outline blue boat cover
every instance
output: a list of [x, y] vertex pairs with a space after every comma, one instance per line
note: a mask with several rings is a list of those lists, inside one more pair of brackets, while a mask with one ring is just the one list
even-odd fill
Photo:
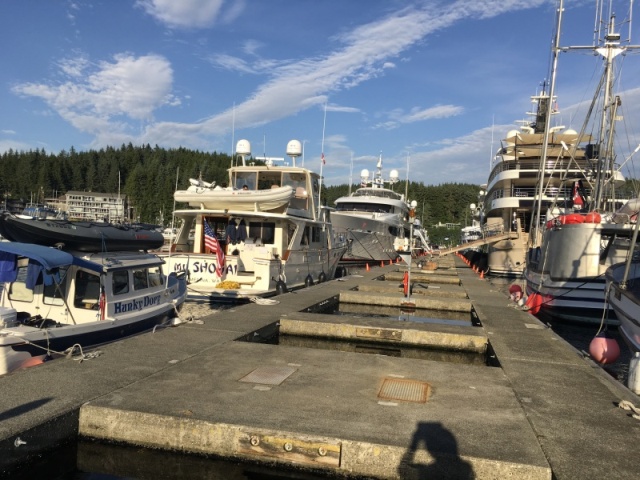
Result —
[[[64, 251], [49, 247], [32, 244], [16, 242], [0, 242], [0, 259], [4, 262], [15, 264], [15, 259], [11, 259], [7, 254], [12, 254], [18, 256], [29, 258], [31, 263], [36, 262], [41, 265], [45, 271], [50, 272], [60, 267], [74, 265], [100, 273], [103, 269], [100, 264], [82, 259]], [[7, 267], [5, 264], [0, 270], [6, 272]]]

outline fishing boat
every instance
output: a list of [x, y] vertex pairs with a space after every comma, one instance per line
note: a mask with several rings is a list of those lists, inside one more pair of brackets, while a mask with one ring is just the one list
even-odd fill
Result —
[[0, 375], [38, 364], [63, 353], [69, 348], [82, 350], [116, 340], [151, 329], [157, 325], [164, 324], [176, 316], [186, 298], [186, 281], [174, 274], [166, 277], [162, 271], [163, 261], [156, 255], [138, 252], [94, 253], [74, 253], [40, 245], [12, 242], [0, 242], [0, 281], [3, 287], [0, 296]]
[[155, 250], [163, 246], [164, 239], [162, 232], [154, 225], [136, 223], [132, 224], [119, 224], [104, 222], [78, 221], [34, 217], [23, 215], [15, 215], [5, 211], [0, 217], [0, 234], [5, 238], [11, 241], [36, 244], [46, 246], [55, 246], [69, 250], [85, 252]]
[[[602, 114], [596, 129], [600, 134], [595, 142], [586, 145], [584, 152], [587, 163], [584, 167], [590, 175], [575, 182], [570, 177], [565, 178], [574, 190], [573, 202], [569, 205], [551, 204], [544, 213], [538, 201], [533, 234], [530, 239], [524, 275], [530, 304], [537, 311], [553, 319], [584, 323], [600, 323], [608, 315], [610, 324], [616, 325], [615, 313], [605, 302], [605, 272], [610, 266], [624, 261], [628, 254], [635, 220], [639, 209], [636, 202], [626, 204], [615, 195], [615, 189], [624, 181], [616, 164], [613, 143], [616, 121], [619, 117], [620, 97], [613, 94], [614, 59], [623, 52], [639, 47], [621, 45], [620, 34], [615, 31], [615, 16], [606, 21], [605, 33], [594, 47], [559, 47], [557, 38], [554, 49], [554, 65], [559, 51], [591, 48], [605, 59], [601, 82], [592, 103]], [[569, 163], [575, 162], [576, 145], [568, 144]], [[552, 78], [550, 98], [553, 97], [554, 74]], [[589, 122], [587, 117], [582, 131], [586, 131]], [[561, 22], [562, 6], [559, 10], [558, 26]], [[543, 164], [539, 178], [545, 178]], [[538, 192], [545, 186], [539, 181]]]
[[[190, 208], [178, 208], [173, 212], [179, 229], [168, 252], [160, 253], [169, 272], [186, 273], [188, 280], [189, 299], [209, 301], [237, 301], [273, 295], [327, 280], [334, 277], [338, 262], [346, 249], [346, 243], [340, 244], [334, 237], [328, 209], [319, 206], [319, 175], [307, 169], [296, 166], [296, 158], [301, 155], [301, 143], [294, 139], [287, 144], [287, 155], [291, 157], [291, 166], [278, 162], [283, 159], [265, 158], [265, 165], [254, 164], [248, 165], [246, 160], [251, 154], [250, 142], [241, 139], [237, 144], [234, 163], [229, 170], [228, 190], [201, 192], [209, 199], [195, 202], [188, 199], [197, 194], [179, 190], [174, 193], [174, 200], [185, 202]], [[190, 180], [190, 187], [213, 189], [213, 186], [196, 185]]]
[[[348, 248], [342, 261], [392, 261], [396, 259], [399, 251], [409, 250], [410, 206], [405, 199], [404, 195], [396, 192], [391, 188], [385, 188], [385, 182], [391, 186], [398, 182], [398, 170], [391, 170], [389, 180], [383, 180], [382, 169], [382, 157], [380, 156], [377, 163], [375, 176], [370, 181], [368, 169], [361, 171], [361, 186], [353, 194], [338, 198], [335, 202], [335, 210], [331, 214], [331, 221], [336, 233], [348, 241]], [[420, 235], [424, 247], [428, 245], [424, 230], [416, 230], [415, 235]]]

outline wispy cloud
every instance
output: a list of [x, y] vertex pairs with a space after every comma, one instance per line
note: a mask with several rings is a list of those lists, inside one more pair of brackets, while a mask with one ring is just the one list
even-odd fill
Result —
[[448, 118], [454, 116], [460, 115], [464, 112], [464, 108], [460, 106], [450, 105], [436, 105], [436, 106], [423, 109], [416, 107], [413, 108], [407, 113], [400, 109], [394, 110], [388, 114], [389, 120], [377, 124], [374, 128], [392, 129], [397, 128], [402, 124], [407, 124], [426, 120]]
[[[234, 114], [236, 128], [248, 128], [279, 120], [325, 103], [328, 95], [350, 89], [386, 73], [407, 49], [423, 41], [429, 35], [447, 28], [464, 19], [493, 17], [511, 10], [534, 8], [551, 0], [461, 0], [449, 5], [427, 2], [423, 8], [406, 8], [371, 23], [358, 26], [331, 40], [337, 48], [322, 55], [294, 60], [273, 60], [256, 57], [258, 43], [244, 42], [244, 53], [252, 57], [250, 61], [224, 53], [215, 54], [211, 60], [221, 67], [243, 73], [261, 72], [267, 79], [246, 100], [229, 109], [192, 123], [169, 122], [154, 122], [154, 112], [160, 108], [181, 103], [172, 92], [173, 70], [166, 58], [156, 55], [137, 56], [127, 53], [116, 55], [113, 60], [92, 66], [82, 57], [60, 63], [61, 72], [78, 78], [55, 85], [48, 83], [27, 83], [15, 86], [12, 90], [17, 94], [38, 97], [75, 127], [95, 136], [94, 144], [125, 139], [135, 142], [199, 148], [230, 131]], [[172, 28], [201, 28], [209, 26], [226, 13], [236, 19], [246, 3], [237, 1], [229, 11], [224, 0], [138, 0], [136, 4], [148, 14]], [[403, 118], [390, 118], [389, 122], [415, 121], [461, 114], [461, 107], [443, 105], [422, 109], [413, 109]], [[337, 111], [357, 111], [346, 106]]]

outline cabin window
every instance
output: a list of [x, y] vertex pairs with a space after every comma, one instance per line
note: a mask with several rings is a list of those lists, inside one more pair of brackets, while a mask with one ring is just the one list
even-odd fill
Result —
[[249, 227], [249, 238], [253, 238], [255, 243], [270, 244], [275, 244], [275, 222], [250, 222]]
[[65, 267], [59, 269], [59, 275], [60, 281], [58, 285], [55, 281], [52, 285], [45, 285], [43, 289], [44, 296], [43, 301], [45, 304], [58, 305], [64, 305], [64, 298], [66, 298], [66, 287], [67, 283], [66, 280], [67, 268]]
[[312, 227], [312, 241], [313, 243], [317, 243], [321, 242], [321, 233], [322, 231], [320, 227]]
[[99, 307], [100, 289], [100, 276], [81, 270], [76, 271], [75, 284], [74, 307], [83, 308], [96, 309]]
[[137, 269], [133, 271], [134, 290], [140, 290], [148, 288], [149, 286], [148, 278], [147, 273], [147, 268]]
[[113, 272], [112, 279], [112, 290], [115, 295], [119, 295], [123, 294], [128, 293], [130, 289], [129, 284], [129, 278], [128, 271], [123, 270]]
[[303, 210], [307, 208], [309, 193], [307, 190], [306, 179], [306, 175], [303, 173], [283, 172], [283, 180], [282, 184], [284, 185], [293, 187], [294, 191], [294, 197], [290, 202], [290, 207], [296, 209], [301, 209]]
[[26, 288], [27, 266], [20, 266], [18, 269], [17, 280], [13, 282], [9, 285], [8, 298], [13, 301], [32, 302], [34, 297], [33, 290]]
[[157, 266], [158, 267], [152, 267], [148, 269], [148, 274], [149, 284], [151, 287], [155, 287], [163, 285], [164, 279], [161, 267]]
[[233, 187], [240, 190], [245, 186], [247, 186], [249, 190], [255, 190], [256, 186], [256, 172], [236, 172]]
[[272, 173], [270, 172], [265, 174], [261, 173], [259, 178], [258, 189], [260, 190], [264, 190], [273, 188], [277, 188], [281, 186], [281, 177], [280, 173]]

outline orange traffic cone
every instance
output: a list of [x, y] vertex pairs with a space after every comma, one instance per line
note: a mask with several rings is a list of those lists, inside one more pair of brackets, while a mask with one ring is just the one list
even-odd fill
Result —
[[366, 265], [366, 271], [370, 271], [370, 268], [368, 262]]
[[384, 267], [384, 261], [381, 261], [380, 264], [381, 267]]
[[392, 261], [390, 259], [388, 264], [391, 265], [392, 265]]
[[484, 279], [484, 272], [482, 269], [480, 272], [480, 279]]

